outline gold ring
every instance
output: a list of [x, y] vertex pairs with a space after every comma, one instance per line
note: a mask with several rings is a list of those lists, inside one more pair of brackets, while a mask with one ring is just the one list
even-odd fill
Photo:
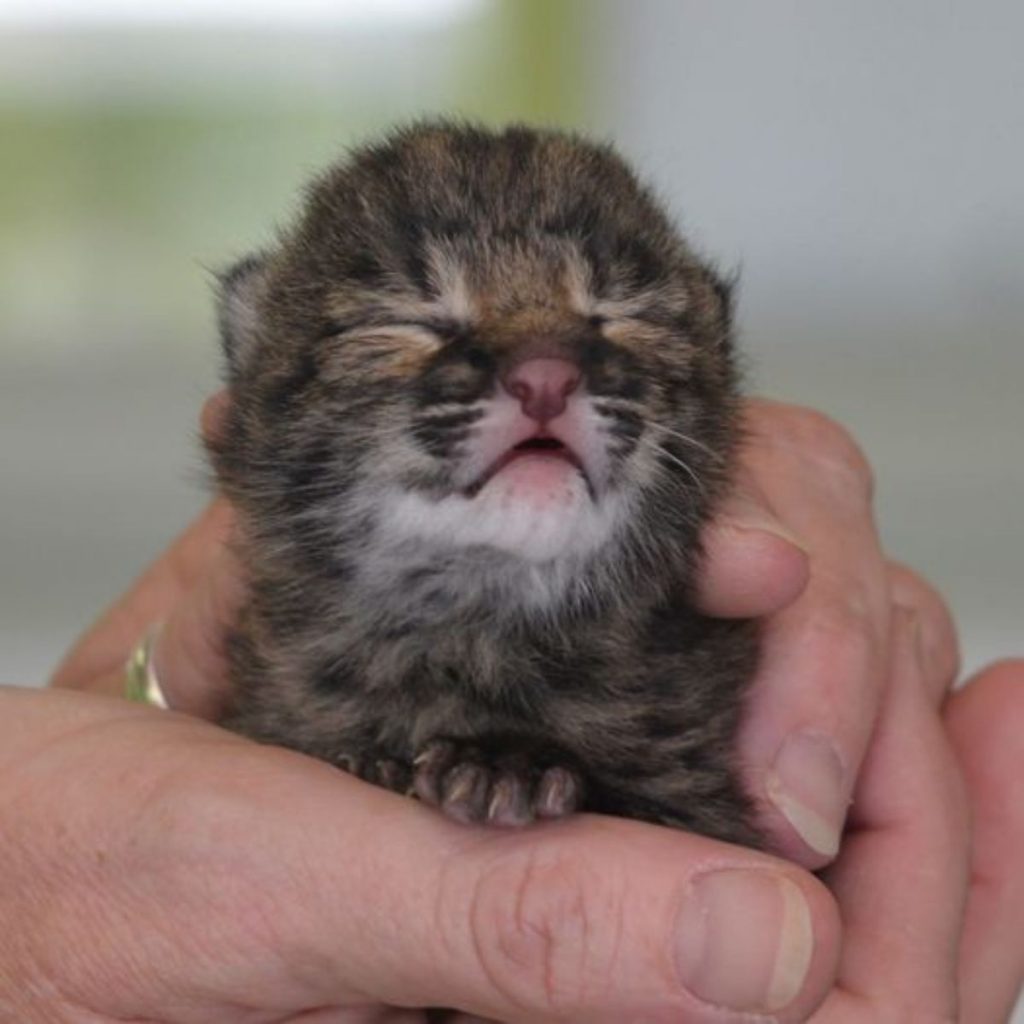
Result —
[[153, 652], [156, 639], [159, 633], [159, 627], [154, 627], [148, 631], [141, 641], [135, 647], [126, 663], [124, 673], [124, 696], [129, 700], [168, 710], [168, 704], [153, 665]]

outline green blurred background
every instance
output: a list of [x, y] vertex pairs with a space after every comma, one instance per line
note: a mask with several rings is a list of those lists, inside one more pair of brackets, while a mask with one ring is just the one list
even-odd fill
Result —
[[585, 105], [582, 39], [575, 27], [584, 22], [585, 0], [382, 3], [379, 17], [335, 15], [307, 28], [281, 4], [281, 22], [261, 28], [253, 13], [232, 27], [215, 18], [201, 28], [188, 23], [106, 25], [85, 19], [45, 31], [9, 31], [0, 41], [0, 172], [0, 318], [6, 344], [62, 357], [101, 344], [138, 344], [140, 327], [159, 335], [150, 345], [209, 337], [209, 283], [198, 270], [217, 266], [267, 237], [276, 219], [286, 216], [305, 177], [342, 153], [346, 144], [403, 118], [446, 110], [497, 123], [513, 118], [565, 124], [578, 123]]
[[642, 0], [388, 0], [229, 4], [2, 0], [0, 21], [0, 679], [38, 684], [72, 638], [198, 508], [204, 496], [194, 420], [218, 373], [209, 273], [265, 240], [291, 210], [301, 183], [354, 140], [418, 113], [456, 113], [496, 122], [514, 119], [573, 126], [615, 139], [655, 185], [702, 249], [742, 272], [741, 328], [753, 387], [826, 409], [852, 427], [878, 468], [881, 531], [895, 554], [923, 569], [947, 591], [963, 625], [968, 664], [1024, 648], [1024, 401], [1024, 149], [1022, 125], [1024, 7], [998, 0], [951, 6], [908, 0], [899, 3]]

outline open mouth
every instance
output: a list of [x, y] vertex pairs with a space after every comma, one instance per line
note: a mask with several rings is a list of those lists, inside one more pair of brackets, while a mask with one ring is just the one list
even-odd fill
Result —
[[496, 460], [466, 492], [469, 497], [473, 497], [493, 478], [513, 463], [526, 459], [537, 458], [560, 460], [567, 463], [577, 471], [587, 480], [585, 469], [579, 457], [563, 442], [551, 436], [533, 436], [512, 447]]

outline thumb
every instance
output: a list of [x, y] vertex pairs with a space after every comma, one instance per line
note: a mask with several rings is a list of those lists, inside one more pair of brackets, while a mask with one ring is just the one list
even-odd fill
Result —
[[636, 822], [584, 816], [514, 831], [472, 828], [451, 823], [429, 809], [371, 789], [372, 820], [362, 820], [357, 801], [348, 804], [349, 813], [318, 829], [316, 850], [306, 851], [311, 862], [346, 864], [327, 932], [336, 936], [341, 982], [393, 1007], [442, 1006], [505, 1022], [572, 1021], [615, 1024], [625, 1020], [719, 1022], [745, 1015], [770, 1014], [774, 1021], [803, 1021], [828, 991], [838, 951], [838, 921], [829, 895], [811, 874], [755, 852]]
[[725, 618], [762, 616], [777, 611], [793, 602], [804, 590], [809, 576], [809, 558], [802, 545], [779, 519], [750, 472], [741, 467], [733, 490], [726, 496], [702, 534], [703, 560], [697, 583], [696, 599], [701, 610], [710, 615]]

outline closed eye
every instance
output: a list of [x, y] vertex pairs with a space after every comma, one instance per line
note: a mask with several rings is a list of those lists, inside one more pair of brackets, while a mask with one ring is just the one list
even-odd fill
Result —
[[429, 319], [404, 321], [394, 326], [416, 328], [431, 333], [445, 342], [459, 340], [465, 334], [466, 326], [456, 320], [440, 319]]
[[435, 350], [442, 346], [446, 339], [433, 325], [415, 322], [384, 322], [362, 321], [357, 323], [335, 324], [320, 337], [357, 342], [364, 341], [409, 343], [419, 348]]

